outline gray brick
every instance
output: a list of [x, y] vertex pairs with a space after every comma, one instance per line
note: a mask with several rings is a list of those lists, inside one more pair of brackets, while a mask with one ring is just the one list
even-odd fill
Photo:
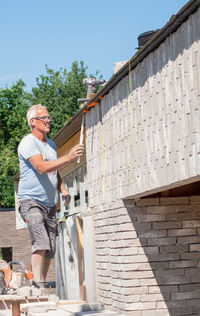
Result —
[[196, 235], [196, 229], [194, 228], [191, 228], [187, 229], [169, 229], [168, 232], [168, 236], [189, 236]]
[[193, 244], [191, 246], [190, 244], [190, 249], [191, 253], [193, 251], [200, 251], [200, 244]]
[[187, 245], [173, 245], [169, 246], [160, 246], [160, 252], [163, 253], [180, 253], [189, 251], [189, 246]]
[[132, 295], [147, 294], [148, 292], [148, 286], [139, 286], [133, 287], [135, 286], [129, 287], [125, 287], [113, 286], [112, 285], [111, 290], [113, 293], [117, 293], [125, 295]]
[[147, 242], [149, 243], [147, 244], [152, 246], [155, 245], [175, 245], [176, 243], [176, 238], [174, 237], [171, 237], [167, 238], [149, 238]]
[[[111, 256], [110, 258], [110, 262], [113, 263], [120, 263], [124, 264], [132, 262], [135, 263], [141, 263], [148, 262], [148, 259], [146, 255], [136, 255], [134, 256]], [[109, 262], [109, 257], [108, 260]]]
[[167, 221], [165, 222], [159, 222], [153, 223], [153, 229], [168, 229], [173, 228], [177, 229], [175, 228], [180, 228], [182, 227], [182, 223], [178, 221], [171, 222]]
[[193, 267], [197, 266], [197, 260], [183, 260], [179, 261], [173, 261], [169, 262], [169, 266], [170, 270], [172, 268], [182, 268]]
[[189, 221], [183, 221], [183, 228], [196, 227], [200, 227], [200, 220], [193, 220]]
[[111, 274], [113, 278], [117, 279], [121, 279], [125, 280], [134, 279], [150, 278], [154, 277], [154, 275], [152, 271], [123, 271], [117, 272], [119, 271], [113, 271]]
[[151, 230], [152, 227], [151, 223], [135, 223], [133, 224], [136, 232], [147, 232], [145, 231]]
[[159, 247], [155, 246], [151, 246], [153, 247], [138, 247], [137, 250], [138, 250], [138, 254], [158, 254], [159, 252]]
[[189, 197], [190, 201], [190, 204], [200, 204], [200, 196], [191, 196]]
[[194, 268], [189, 268], [185, 270], [185, 275], [188, 276], [197, 276], [198, 277], [199, 276], [200, 268], [198, 267]]
[[200, 236], [189, 236], [185, 237], [178, 237], [177, 242], [179, 244], [186, 244], [199, 243], [200, 241]]
[[[157, 302], [157, 308], [166, 308], [166, 305], [168, 309], [173, 309], [171, 308], [178, 310], [182, 308], [184, 308], [182, 309], [186, 308], [186, 302], [185, 300], [182, 300], [178, 301], [170, 301], [165, 303], [164, 301], [162, 302]], [[174, 312], [172, 315], [176, 315]]]
[[167, 237], [167, 231], [166, 229], [164, 230], [149, 230], [146, 232], [144, 231], [138, 232], [138, 235], [141, 239], [142, 237], [145, 238], [154, 238], [163, 237]]
[[[111, 285], [113, 286], [128, 287], [132, 287], [139, 286], [139, 284], [140, 284], [138, 279], [125, 280], [121, 279], [112, 279], [111, 281]], [[103, 282], [105, 281], [103, 280], [102, 280]]]
[[200, 259], [200, 252], [193, 252], [189, 253], [185, 253], [181, 254], [181, 260], [189, 260], [192, 259], [190, 260], [196, 259]]
[[110, 251], [111, 255], [116, 256], [120, 256], [135, 255], [138, 253], [138, 248], [136, 247], [130, 247], [126, 248], [112, 249]]
[[142, 199], [136, 201], [136, 206], [144, 206], [155, 205], [159, 205], [160, 203], [160, 199], [158, 198], [146, 198]]
[[185, 213], [181, 213], [171, 214], [167, 215], [167, 220], [171, 221], [172, 220], [195, 220], [200, 219], [200, 211], [199, 213], [195, 213], [183, 212]]
[[150, 261], [164, 261], [179, 260], [180, 258], [179, 254], [175, 253], [175, 254], [168, 253], [170, 254], [160, 254], [150, 255]]
[[192, 282], [192, 277], [180, 276], [171, 276], [171, 277], [168, 275], [163, 275], [162, 277], [158, 277], [156, 278], [157, 284], [161, 285], [165, 284], [166, 285], [174, 285], [187, 284]]
[[161, 205], [169, 205], [184, 204], [189, 204], [189, 197], [165, 197], [167, 198], [161, 197], [160, 200]]
[[[132, 271], [139, 270], [139, 266], [142, 264], [138, 265], [140, 264], [131, 263], [123, 264], [116, 263], [114, 264], [110, 264], [110, 267], [111, 271]], [[107, 263], [106, 265], [106, 269], [108, 267]]]
[[197, 283], [192, 283], [188, 284], [183, 284], [179, 286], [180, 292], [187, 292], [191, 291], [190, 292], [196, 291], [198, 290], [199, 292], [200, 288], [200, 283], [196, 284]]
[[171, 295], [171, 299], [174, 300], [186, 300], [190, 299], [194, 298], [193, 299], [197, 298], [200, 299], [200, 290], [193, 290], [195, 291], [176, 293], [172, 293]]
[[136, 217], [138, 222], [150, 222], [165, 221], [166, 219], [166, 215], [162, 214], [147, 214], [145, 215], [137, 215]]
[[176, 292], [174, 293], [178, 292], [178, 286], [174, 285], [169, 285], [167, 286], [149, 286], [149, 293], [153, 294], [154, 293], [171, 293]]
[[165, 270], [161, 269], [156, 271], [155, 270], [155, 275], [157, 276], [161, 276], [161, 278], [164, 274], [165, 278], [167, 276], [171, 277], [174, 276], [181, 276], [185, 275], [185, 273], [184, 269], [171, 269]]
[[165, 300], [166, 301], [167, 299], [167, 302], [170, 298], [170, 294], [168, 293], [163, 294], [161, 293], [156, 293], [152, 294], [145, 294], [141, 295], [141, 301], [147, 302], [150, 301], [161, 301]]

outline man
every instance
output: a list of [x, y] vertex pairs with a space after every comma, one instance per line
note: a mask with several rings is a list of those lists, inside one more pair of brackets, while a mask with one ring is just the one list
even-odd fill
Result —
[[66, 204], [70, 203], [70, 196], [63, 183], [59, 174], [58, 169], [70, 163], [83, 155], [84, 145], [76, 145], [67, 155], [57, 158], [56, 146], [53, 141], [46, 137], [50, 130], [50, 123], [51, 119], [46, 108], [40, 104], [31, 106], [27, 113], [27, 117], [28, 123], [31, 129], [31, 133], [23, 138], [20, 143], [18, 149], [18, 153], [20, 164], [20, 177], [18, 193], [19, 203], [19, 211], [23, 219], [27, 223], [30, 235], [32, 246], [32, 267], [34, 278], [33, 284], [37, 287], [44, 287], [44, 283], [46, 278], [50, 263], [50, 259], [54, 257], [55, 252], [56, 234], [56, 216], [55, 197], [57, 189], [61, 192]]

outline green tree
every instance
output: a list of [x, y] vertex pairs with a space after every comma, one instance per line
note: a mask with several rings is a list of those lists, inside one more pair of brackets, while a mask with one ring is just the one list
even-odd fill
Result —
[[81, 60], [80, 64], [75, 61], [72, 65], [71, 69], [68, 73], [66, 69], [60, 69], [59, 71], [55, 71], [51, 69], [46, 66], [46, 75], [40, 75], [36, 80], [37, 85], [32, 90], [32, 104], [41, 104], [47, 107], [50, 114], [53, 119], [51, 126], [51, 132], [49, 135], [50, 137], [54, 135], [69, 119], [71, 117], [77, 112], [78, 108], [77, 99], [80, 98], [85, 98], [87, 90], [85, 86], [83, 86], [82, 81], [86, 76], [86, 72], [87, 68]]
[[13, 84], [11, 88], [0, 89], [0, 146], [1, 150], [5, 145], [13, 148], [11, 149], [16, 150], [17, 147], [20, 140], [21, 136], [25, 134], [28, 130], [26, 123], [26, 112], [30, 103], [30, 95], [24, 89], [25, 85], [23, 81], [19, 80], [16, 84]]
[[26, 121], [26, 114], [28, 107], [30, 104], [30, 94], [24, 91], [25, 86], [24, 81], [20, 80], [14, 84], [9, 88], [0, 89], [0, 207], [9, 207], [14, 206], [14, 190], [12, 178], [18, 171], [17, 147], [21, 139], [24, 135], [28, 133], [28, 127]]

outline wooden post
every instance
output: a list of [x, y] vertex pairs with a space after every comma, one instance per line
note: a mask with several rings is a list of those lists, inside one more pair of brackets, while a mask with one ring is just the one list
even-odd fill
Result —
[[12, 304], [12, 316], [20, 316], [20, 301], [13, 301]]
[[77, 239], [78, 255], [78, 261], [79, 277], [79, 284], [82, 285], [83, 283], [83, 275], [82, 258], [82, 219], [80, 217], [76, 216], [76, 220], [77, 234]]
[[[80, 135], [80, 142], [78, 143], [83, 144], [83, 138], [84, 134], [83, 136], [84, 132], [84, 113], [82, 116], [82, 121]], [[78, 157], [77, 162], [79, 165], [80, 161], [80, 157]]]
[[83, 222], [81, 218], [77, 216], [76, 215], [76, 219], [77, 235], [77, 239], [78, 257], [78, 263], [79, 277], [80, 295], [81, 300], [87, 301], [86, 300], [86, 290], [84, 285], [83, 284], [83, 259], [82, 252], [83, 248], [82, 233], [82, 226]]

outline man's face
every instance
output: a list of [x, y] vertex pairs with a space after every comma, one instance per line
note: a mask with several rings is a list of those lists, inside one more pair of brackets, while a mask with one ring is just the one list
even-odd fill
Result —
[[37, 108], [35, 117], [31, 119], [31, 125], [34, 126], [35, 130], [37, 130], [41, 132], [46, 135], [50, 130], [50, 117], [48, 111], [43, 108]]

